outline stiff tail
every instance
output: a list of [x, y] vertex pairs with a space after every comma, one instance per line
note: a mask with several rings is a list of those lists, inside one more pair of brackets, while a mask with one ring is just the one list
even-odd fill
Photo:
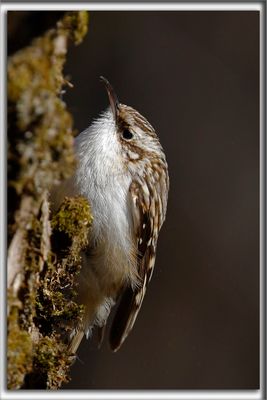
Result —
[[71, 354], [75, 354], [77, 351], [80, 344], [82, 340], [84, 335], [84, 331], [78, 330], [80, 331], [75, 332], [75, 333], [71, 339], [70, 338], [70, 342], [68, 346], [68, 349]]
[[109, 340], [111, 349], [115, 352], [119, 349], [130, 332], [134, 324], [139, 311], [140, 310], [145, 293], [146, 287], [144, 284], [141, 288], [133, 289], [129, 287], [125, 290], [122, 296], [111, 327]]

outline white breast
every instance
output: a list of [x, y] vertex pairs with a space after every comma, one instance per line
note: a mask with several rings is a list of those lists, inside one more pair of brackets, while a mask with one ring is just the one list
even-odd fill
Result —
[[120, 144], [117, 138], [115, 130], [115, 126], [110, 112], [106, 112], [101, 118], [95, 122], [85, 131], [80, 134], [76, 139], [75, 144], [78, 162], [78, 166], [75, 179], [76, 191], [88, 199], [91, 206], [94, 218], [92, 230], [92, 239], [96, 244], [96, 248], [99, 249], [98, 257], [93, 261], [98, 264], [98, 268], [104, 268], [107, 280], [113, 279], [118, 280], [136, 280], [136, 250], [133, 246], [132, 235], [133, 237], [132, 217], [130, 212], [128, 199], [131, 180], [130, 174], [125, 168], [121, 154]]

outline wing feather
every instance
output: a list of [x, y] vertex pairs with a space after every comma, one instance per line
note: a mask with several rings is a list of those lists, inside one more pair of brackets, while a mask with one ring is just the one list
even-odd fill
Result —
[[168, 174], [165, 172], [163, 179], [161, 175], [154, 185], [148, 183], [149, 179], [139, 180], [134, 180], [131, 185], [129, 191], [129, 199], [131, 212], [133, 221], [134, 235], [136, 239], [137, 253], [137, 267], [140, 278], [140, 286], [133, 288], [128, 286], [123, 293], [113, 321], [110, 333], [110, 344], [113, 351], [117, 351], [125, 340], [132, 328], [142, 304], [146, 291], [147, 286], [151, 278], [153, 271], [155, 262], [158, 234], [164, 220], [166, 212], [168, 179]]

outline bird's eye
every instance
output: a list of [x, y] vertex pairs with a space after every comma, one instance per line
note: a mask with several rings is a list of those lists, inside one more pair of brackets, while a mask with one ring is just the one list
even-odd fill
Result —
[[133, 134], [127, 129], [125, 129], [122, 134], [122, 137], [127, 140], [129, 140], [133, 138]]

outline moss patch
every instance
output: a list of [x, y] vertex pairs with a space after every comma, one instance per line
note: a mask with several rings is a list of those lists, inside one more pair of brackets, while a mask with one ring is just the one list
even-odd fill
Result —
[[[19, 288], [12, 282], [8, 304], [8, 388], [57, 389], [64, 381], [68, 380], [68, 372], [71, 361], [65, 342], [66, 332], [79, 323], [83, 311], [81, 306], [76, 303], [75, 279], [80, 269], [80, 251], [87, 244], [89, 230], [92, 219], [89, 206], [85, 199], [67, 199], [54, 217], [51, 225], [49, 213], [48, 192], [54, 184], [58, 183], [72, 174], [76, 163], [73, 145], [73, 119], [61, 97], [62, 88], [67, 82], [63, 74], [63, 69], [67, 54], [68, 44], [71, 39], [76, 44], [81, 42], [87, 31], [88, 13], [84, 11], [66, 13], [56, 27], [33, 41], [31, 45], [17, 52], [9, 59], [7, 68], [8, 120], [8, 243], [13, 252], [9, 258], [8, 269], [15, 271], [19, 265]], [[21, 261], [15, 265], [17, 259]]]
[[[24, 381], [24, 376], [31, 370], [32, 366], [32, 348], [33, 346], [30, 334], [26, 330], [22, 329], [19, 323], [19, 310], [21, 305], [18, 302], [17, 306], [13, 305], [9, 312], [8, 329], [7, 352], [7, 375], [8, 379], [7, 384], [8, 388], [19, 389], [22, 385]], [[9, 303], [13, 303], [10, 298], [9, 299]]]
[[44, 36], [34, 40], [32, 45], [15, 53], [8, 61], [7, 80], [9, 123], [9, 185], [15, 188], [16, 193], [20, 195], [26, 192], [37, 194], [50, 187], [56, 182], [69, 176], [73, 169], [75, 162], [73, 147], [73, 119], [60, 96], [62, 88], [67, 82], [63, 75], [63, 67], [66, 59], [68, 39], [73, 38], [77, 44], [81, 41], [87, 30], [87, 12], [68, 12], [56, 28], [49, 31]]
[[23, 388], [35, 389], [37, 385], [39, 389], [57, 389], [65, 382], [69, 381], [68, 373], [70, 365], [73, 361], [73, 357], [69, 356], [66, 354], [64, 345], [61, 345], [58, 337], [54, 335], [50, 336], [51, 337], [46, 336], [39, 340], [38, 344], [34, 348], [33, 363], [33, 367], [30, 373], [25, 376], [24, 384]]
[[47, 263], [42, 275], [42, 286], [38, 289], [37, 306], [37, 314], [38, 324], [44, 334], [55, 332], [59, 333], [63, 336], [75, 326], [81, 320], [83, 313], [83, 307], [76, 303], [75, 279], [79, 272], [81, 267], [81, 259], [80, 252], [88, 243], [89, 230], [92, 222], [92, 217], [90, 208], [87, 200], [82, 197], [77, 197], [73, 198], [66, 198], [57, 212], [52, 219], [53, 234], [51, 239], [52, 249], [51, 259]]
[[76, 237], [78, 241], [84, 248], [88, 243], [88, 225], [91, 225], [92, 221], [92, 217], [90, 207], [87, 200], [82, 197], [77, 197], [73, 198], [65, 198], [65, 199], [56, 215], [52, 218], [52, 226], [53, 230], [59, 234], [62, 233], [66, 235], [70, 238]]

